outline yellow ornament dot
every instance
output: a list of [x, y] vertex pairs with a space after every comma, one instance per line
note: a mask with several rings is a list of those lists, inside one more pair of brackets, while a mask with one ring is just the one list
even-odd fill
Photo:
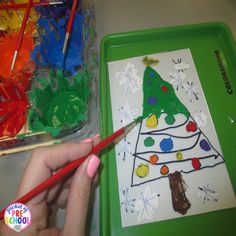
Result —
[[149, 166], [144, 164], [140, 164], [136, 169], [135, 171], [136, 175], [140, 177], [141, 178], [146, 177], [149, 173]]
[[150, 115], [149, 116], [146, 121], [146, 126], [149, 128], [155, 128], [156, 127], [158, 123], [158, 119], [157, 119], [156, 115], [152, 114]]
[[181, 152], [177, 152], [176, 155], [177, 160], [182, 160], [183, 158], [183, 154]]

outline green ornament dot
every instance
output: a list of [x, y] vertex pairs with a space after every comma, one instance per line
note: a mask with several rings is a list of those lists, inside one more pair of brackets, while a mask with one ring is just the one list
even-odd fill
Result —
[[154, 145], [155, 141], [152, 137], [147, 137], [144, 141], [145, 148], [146, 147], [150, 147]]
[[175, 120], [174, 116], [168, 115], [165, 117], [165, 122], [169, 125], [170, 125], [174, 124]]

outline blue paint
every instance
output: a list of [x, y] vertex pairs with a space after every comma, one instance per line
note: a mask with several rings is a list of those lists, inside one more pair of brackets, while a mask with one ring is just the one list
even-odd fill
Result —
[[155, 77], [155, 73], [154, 72], [150, 72], [149, 75], [152, 79], [153, 78]]
[[151, 97], [148, 97], [148, 103], [151, 105], [155, 105], [157, 102], [157, 98], [153, 96], [149, 96]]
[[59, 5], [53, 5], [45, 7], [38, 6], [34, 8], [40, 15], [40, 17], [51, 17], [56, 19], [66, 15], [69, 14], [70, 11], [72, 7], [73, 1], [74, 0], [66, 0], [62, 5], [58, 4]]
[[[83, 62], [83, 54], [82, 37], [84, 16], [78, 13], [76, 13], [70, 38], [67, 48], [66, 56], [64, 56], [62, 52], [66, 31], [67, 23], [69, 18], [69, 14], [64, 15], [64, 17], [57, 18], [55, 17], [40, 17], [38, 21], [38, 25], [42, 32], [40, 36], [41, 40], [40, 44], [35, 47], [30, 57], [35, 61], [38, 66], [43, 67], [50, 67], [61, 70], [62, 69], [72, 75], [76, 74], [76, 70]], [[56, 15], [62, 12], [62, 8], [60, 7], [61, 11], [55, 12]], [[64, 13], [68, 12], [65, 6]], [[46, 7], [43, 8], [47, 9]]]
[[153, 80], [148, 80], [148, 85], [151, 86], [153, 85]]
[[160, 147], [163, 152], [170, 152], [173, 148], [173, 142], [171, 138], [165, 138], [167, 139], [162, 139], [162, 141], [160, 143]]
[[204, 139], [200, 141], [200, 147], [205, 151], [210, 151], [211, 149], [211, 148], [208, 142]]

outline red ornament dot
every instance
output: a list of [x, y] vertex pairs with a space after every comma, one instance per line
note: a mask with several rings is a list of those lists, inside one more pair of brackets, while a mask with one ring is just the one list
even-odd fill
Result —
[[191, 121], [190, 120], [186, 127], [187, 132], [195, 132], [197, 129], [197, 127], [196, 123], [195, 123]]
[[165, 86], [162, 86], [161, 88], [163, 92], [167, 92], [168, 90], [169, 89]]
[[192, 158], [192, 165], [195, 170], [199, 170], [201, 166], [201, 164], [198, 158]]

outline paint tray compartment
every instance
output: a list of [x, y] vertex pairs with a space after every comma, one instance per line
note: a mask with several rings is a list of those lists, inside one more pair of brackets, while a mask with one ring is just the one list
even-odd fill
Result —
[[[98, 128], [97, 69], [97, 62], [96, 39], [94, 8], [93, 1], [80, 1], [75, 16], [70, 38], [65, 56], [62, 51], [68, 20], [73, 1], [64, 1], [64, 5], [53, 6], [47, 7], [39, 6], [32, 8], [30, 14], [13, 72], [10, 69], [11, 60], [21, 25], [21, 19], [24, 15], [25, 11], [21, 9], [13, 10], [0, 10], [1, 15], [0, 18], [1, 25], [0, 38], [1, 56], [0, 63], [2, 68], [0, 71], [1, 115], [0, 126], [0, 155], [27, 150], [39, 146], [43, 146], [64, 141], [83, 138], [93, 134]], [[10, 45], [7, 50], [3, 50], [6, 44]], [[0, 6], [5, 5], [2, 2]]]
[[[190, 49], [214, 124], [216, 131], [224, 156], [229, 175], [231, 180], [234, 191], [236, 191], [236, 174], [235, 170], [236, 162], [235, 154], [236, 140], [236, 109], [235, 111], [236, 98], [235, 94], [236, 88], [236, 72], [235, 68], [236, 56], [236, 47], [235, 40], [228, 26], [222, 23], [210, 23], [146, 30], [108, 35], [102, 40], [100, 52], [100, 77], [101, 99], [101, 128], [104, 138], [113, 132], [113, 126], [112, 119], [113, 117], [109, 82], [108, 63], [130, 58], [134, 58], [141, 56], [184, 49]], [[100, 202], [101, 210], [101, 229], [100, 234], [104, 236], [129, 235], [129, 236], [158, 235], [170, 235], [174, 234], [181, 235], [220, 235], [224, 234], [231, 235], [236, 235], [235, 226], [236, 208], [227, 209], [203, 214], [195, 215], [145, 224], [140, 224], [123, 228], [121, 220], [121, 204], [119, 198], [122, 194], [119, 190], [115, 149], [112, 148], [103, 153], [102, 161], [105, 167], [102, 169], [100, 190], [101, 196]], [[125, 212], [125, 204], [131, 208], [127, 208], [127, 214], [132, 214], [132, 202], [136, 195], [128, 195], [129, 184], [123, 194], [127, 192], [127, 200], [124, 195], [124, 202], [123, 212]], [[125, 178], [131, 179], [124, 170], [131, 167], [128, 163], [121, 175], [125, 173]], [[139, 186], [135, 188], [141, 191], [143, 189]], [[154, 214], [159, 214], [156, 210]], [[136, 216], [140, 213], [135, 212]], [[121, 118], [115, 116], [118, 120]]]

